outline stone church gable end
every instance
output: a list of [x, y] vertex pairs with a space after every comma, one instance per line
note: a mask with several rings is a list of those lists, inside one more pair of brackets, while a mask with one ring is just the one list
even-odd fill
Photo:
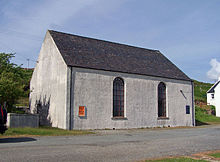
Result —
[[157, 50], [147, 49], [116, 43], [90, 38], [48, 30], [41, 48], [38, 60], [31, 81], [31, 89], [30, 98], [31, 112], [40, 114], [40, 124], [67, 129], [105, 129], [140, 128], [155, 127], [194, 126], [195, 122], [194, 114], [193, 93], [193, 81], [162, 54]]

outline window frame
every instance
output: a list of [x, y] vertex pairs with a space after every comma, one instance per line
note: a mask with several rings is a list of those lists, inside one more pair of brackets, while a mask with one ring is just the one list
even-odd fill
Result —
[[[167, 93], [167, 85], [163, 82], [159, 82], [159, 84], [157, 86], [157, 115], [158, 119], [169, 119], [168, 116], [168, 111], [167, 98], [168, 100]], [[164, 96], [159, 96], [160, 90], [159, 88], [164, 88], [164, 89], [161, 95], [162, 95]], [[161, 101], [162, 102], [161, 104], [163, 105], [160, 105], [160, 103]], [[160, 87], [162, 85], [165, 87]]]
[[186, 114], [190, 114], [190, 105], [186, 105]]
[[125, 84], [124, 79], [123, 79], [120, 77], [115, 77], [113, 81], [113, 86], [112, 91], [113, 89], [113, 96], [112, 94], [113, 98], [112, 100], [113, 102], [113, 107], [112, 111], [113, 109], [112, 115], [114, 119], [118, 118], [121, 119], [125, 118]]
[[216, 98], [213, 96], [215, 96], [213, 92], [211, 95], [211, 99], [212, 99]]

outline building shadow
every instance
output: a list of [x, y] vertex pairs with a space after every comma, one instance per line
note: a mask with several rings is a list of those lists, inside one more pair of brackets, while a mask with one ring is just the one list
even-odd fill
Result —
[[39, 114], [39, 125], [42, 126], [52, 126], [52, 124], [51, 119], [49, 115], [50, 103], [50, 97], [47, 98], [46, 94], [42, 99], [40, 97], [40, 100], [36, 100], [35, 103], [35, 109], [34, 113]]
[[16, 143], [27, 142], [36, 141], [36, 139], [28, 137], [19, 137], [15, 138], [0, 138], [0, 143]]

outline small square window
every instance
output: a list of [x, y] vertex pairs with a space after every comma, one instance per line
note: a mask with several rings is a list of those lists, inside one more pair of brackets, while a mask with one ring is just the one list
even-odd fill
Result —
[[214, 99], [214, 94], [211, 94], [212, 99]]
[[188, 105], [186, 105], [186, 114], [190, 114], [190, 106]]

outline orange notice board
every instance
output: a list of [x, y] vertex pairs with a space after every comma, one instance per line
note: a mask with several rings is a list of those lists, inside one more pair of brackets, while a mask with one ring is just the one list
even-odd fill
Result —
[[78, 113], [80, 117], [84, 117], [85, 115], [85, 106], [79, 106], [79, 113]]

